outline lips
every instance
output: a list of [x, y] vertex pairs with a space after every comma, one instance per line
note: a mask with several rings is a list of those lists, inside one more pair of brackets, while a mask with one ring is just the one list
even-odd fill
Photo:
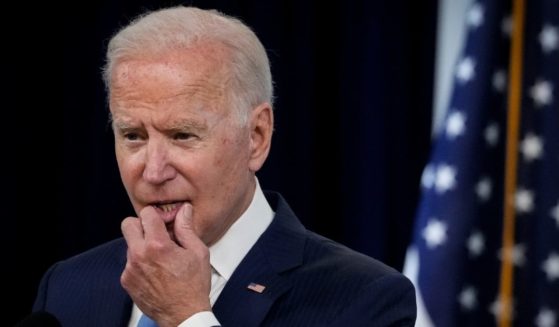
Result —
[[155, 209], [157, 213], [164, 222], [168, 223], [172, 222], [175, 218], [179, 210], [186, 201], [168, 201], [164, 202], [155, 202], [148, 204]]

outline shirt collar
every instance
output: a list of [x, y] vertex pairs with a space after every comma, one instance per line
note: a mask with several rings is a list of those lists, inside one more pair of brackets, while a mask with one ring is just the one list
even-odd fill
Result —
[[221, 239], [216, 242], [209, 248], [210, 254], [210, 262], [213, 268], [225, 279], [229, 280], [235, 270], [245, 256], [270, 224], [275, 214], [266, 199], [259, 184], [258, 179], [256, 179], [256, 185], [253, 198], [249, 206], [246, 210], [228, 230]]

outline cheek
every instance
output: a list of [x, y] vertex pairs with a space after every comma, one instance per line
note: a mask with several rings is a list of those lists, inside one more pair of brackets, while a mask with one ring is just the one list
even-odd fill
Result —
[[130, 155], [124, 155], [117, 150], [116, 157], [118, 166], [121, 178], [127, 189], [130, 185], [130, 184], [141, 177], [142, 171], [142, 165]]
[[228, 138], [224, 137], [220, 140], [219, 145], [220, 145], [218, 151], [216, 151], [216, 155], [214, 158], [213, 164], [216, 166], [222, 166], [226, 161], [230, 155], [230, 154], [232, 143]]
[[218, 183], [221, 187], [231, 183], [235, 184], [248, 170], [248, 153], [246, 144], [240, 140], [223, 139], [220, 143], [221, 147], [215, 154], [212, 163], [216, 171], [219, 171], [221, 177]]
[[241, 158], [244, 154], [239, 149], [235, 149], [230, 146], [229, 147], [225, 146], [215, 153], [211, 162], [211, 164], [216, 171], [219, 171], [219, 174], [223, 176], [229, 176], [235, 174], [241, 164]]
[[122, 146], [120, 146], [118, 141], [114, 141], [116, 142], [115, 147], [115, 156], [117, 161], [118, 167], [121, 173], [121, 175], [124, 170], [127, 162], [128, 157]]
[[223, 154], [219, 154], [219, 152], [213, 159], [213, 163], [212, 161], [213, 166], [217, 167], [221, 167], [224, 164], [225, 160]]

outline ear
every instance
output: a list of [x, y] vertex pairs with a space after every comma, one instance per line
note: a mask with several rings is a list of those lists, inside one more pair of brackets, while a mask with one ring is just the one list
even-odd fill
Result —
[[264, 163], [269, 153], [271, 145], [271, 141], [273, 130], [274, 120], [272, 108], [269, 103], [263, 103], [252, 110], [249, 123], [250, 125], [250, 148], [249, 169], [253, 172], [258, 171]]

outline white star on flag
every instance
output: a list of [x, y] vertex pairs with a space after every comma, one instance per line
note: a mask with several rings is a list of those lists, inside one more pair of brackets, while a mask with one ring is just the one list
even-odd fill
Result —
[[559, 45], [559, 35], [558, 28], [551, 25], [545, 25], [539, 35], [539, 39], [542, 49], [543, 53], [548, 53], [558, 49]]
[[470, 9], [467, 14], [466, 20], [469, 27], [476, 28], [482, 25], [484, 21], [484, 9], [482, 5], [478, 3], [475, 3]]
[[510, 37], [512, 33], [513, 25], [513, 21], [511, 16], [508, 16], [504, 18], [501, 23], [501, 31], [506, 37]]
[[527, 134], [521, 142], [520, 146], [520, 150], [523, 155], [525, 161], [529, 162], [533, 160], [541, 158], [543, 151], [543, 143], [540, 137], [531, 133], [527, 133]]
[[499, 125], [496, 123], [491, 123], [485, 128], [484, 133], [484, 137], [488, 145], [492, 146], [493, 147], [497, 145], [499, 140]]
[[506, 72], [504, 70], [500, 69], [493, 74], [492, 81], [492, 85], [495, 90], [501, 93], [505, 91], [507, 80]]
[[475, 191], [479, 199], [484, 202], [488, 201], [490, 199], [492, 191], [492, 183], [491, 179], [487, 177], [483, 177], [476, 185], [475, 187]]
[[471, 57], [467, 57], [465, 58], [464, 58], [458, 63], [456, 73], [456, 78], [457, 78], [459, 82], [464, 83], [471, 81], [474, 77], [475, 73], [475, 62]]
[[477, 292], [475, 288], [471, 286], [466, 286], [460, 293], [458, 297], [458, 301], [463, 309], [467, 311], [471, 311], [477, 307]]
[[515, 198], [515, 203], [517, 211], [519, 214], [528, 213], [532, 212], [534, 208], [534, 193], [531, 191], [526, 189], [520, 188], [516, 191]]
[[532, 98], [536, 107], [540, 107], [552, 104], [553, 99], [552, 91], [553, 87], [549, 81], [542, 80], [538, 80], [530, 89], [530, 95]]
[[511, 318], [513, 320], [515, 314], [512, 308], [514, 305], [514, 303], [509, 303], [514, 301], [510, 300], [507, 301], [502, 301], [501, 299], [497, 298], [494, 302], [490, 304], [489, 311], [494, 315], [496, 320], [498, 320], [502, 313], [508, 312], [508, 314]]
[[[521, 267], [525, 264], [526, 260], [526, 249], [525, 245], [521, 244], [516, 244], [511, 248], [507, 248], [507, 250], [503, 251], [502, 247], [499, 251], [498, 256], [499, 260], [503, 260], [503, 257], [505, 256], [512, 261], [513, 264], [518, 267]], [[505, 253], [503, 256], [503, 252], [506, 252]]]
[[476, 257], [480, 255], [484, 251], [485, 247], [485, 241], [484, 237], [482, 233], [478, 231], [474, 231], [468, 238], [467, 243], [467, 247], [469, 251], [470, 256]]
[[421, 184], [424, 188], [429, 189], [433, 186], [435, 179], [435, 172], [433, 167], [429, 163], [424, 169], [421, 178]]
[[449, 139], [453, 139], [460, 135], [464, 133], [465, 129], [465, 125], [466, 117], [462, 112], [458, 111], [454, 111], [448, 115], [446, 126], [446, 134]]
[[553, 281], [559, 278], [559, 255], [556, 253], [551, 253], [548, 257], [543, 263], [542, 266], [542, 270], [546, 273], [548, 281], [552, 282]]
[[439, 193], [443, 193], [454, 188], [456, 184], [456, 169], [450, 165], [444, 164], [440, 164], [436, 170], [435, 183], [435, 190]]
[[447, 236], [447, 224], [436, 218], [431, 218], [428, 222], [422, 233], [423, 238], [425, 239], [428, 248], [432, 249], [446, 242]]
[[555, 327], [556, 321], [556, 317], [555, 313], [551, 310], [547, 308], [542, 308], [538, 314], [534, 322], [537, 327]]
[[558, 228], [559, 226], [559, 201], [558, 199], [557, 205], [551, 209], [551, 210], [550, 214], [552, 218], [556, 221]]

